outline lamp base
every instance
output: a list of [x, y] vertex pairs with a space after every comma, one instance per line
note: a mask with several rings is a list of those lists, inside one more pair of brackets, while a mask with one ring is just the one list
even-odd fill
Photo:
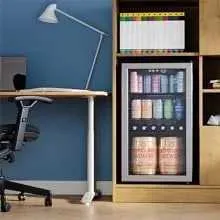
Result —
[[81, 203], [88, 205], [90, 205], [90, 204], [95, 196], [95, 192], [86, 192], [83, 196], [81, 200]]

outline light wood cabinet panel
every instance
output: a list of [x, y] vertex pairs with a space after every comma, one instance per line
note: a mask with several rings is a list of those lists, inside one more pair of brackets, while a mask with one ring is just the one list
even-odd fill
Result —
[[113, 196], [113, 201], [116, 202], [133, 202], [131, 203], [140, 202], [161, 202], [159, 203], [170, 202], [174, 203], [178, 202], [182, 203], [184, 202], [205, 203], [203, 202], [214, 203], [220, 203], [220, 188], [182, 188], [181, 186], [173, 188], [168, 188], [164, 187], [158, 188], [153, 188], [145, 186], [146, 187], [115, 187], [114, 193]]
[[220, 186], [220, 128], [218, 127], [214, 127], [208, 126], [210, 127], [202, 127], [200, 130], [200, 179], [200, 183], [201, 185], [212, 186]]
[[220, 0], [200, 0], [200, 54], [203, 55], [220, 55]]

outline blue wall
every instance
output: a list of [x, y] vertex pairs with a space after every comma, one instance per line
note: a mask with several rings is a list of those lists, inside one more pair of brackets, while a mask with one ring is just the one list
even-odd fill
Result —
[[[3, 37], [2, 34], [3, 36], [2, 29], [2, 19], [0, 19], [0, 54], [2, 52], [3, 46]], [[0, 18], [2, 18], [2, 1], [4, 0], [0, 0]]]
[[[28, 67], [27, 87], [44, 87], [48, 86], [57, 87], [84, 88], [86, 80], [92, 60], [99, 38], [98, 34], [78, 24], [73, 22], [59, 14], [60, 23], [56, 24], [44, 24], [39, 22], [37, 18], [48, 3], [53, 2], [46, 0], [5, 0], [1, 2], [2, 13], [1, 16], [2, 25], [0, 35], [4, 37], [1, 55], [8, 56], [22, 55], [27, 57], [28, 63]], [[55, 101], [53, 105], [40, 104], [34, 108], [30, 115], [30, 122], [38, 126], [41, 131], [41, 135], [37, 141], [27, 144], [22, 152], [17, 152], [16, 162], [12, 164], [4, 164], [3, 167], [7, 175], [17, 179], [46, 180], [86, 180], [86, 149], [87, 127], [87, 104], [86, 100], [61, 100]], [[110, 36], [104, 39], [99, 57], [91, 83], [90, 89], [111, 91], [111, 0], [56, 0], [58, 8], [83, 20], [110, 34]], [[96, 124], [96, 175], [98, 180], [111, 180], [111, 98], [98, 98], [95, 104]], [[15, 122], [15, 105], [4, 102], [1, 106], [3, 123]]]

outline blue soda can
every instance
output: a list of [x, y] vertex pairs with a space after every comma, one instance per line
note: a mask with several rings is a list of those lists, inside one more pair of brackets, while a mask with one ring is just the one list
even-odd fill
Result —
[[180, 93], [184, 92], [184, 72], [183, 71], [179, 71], [176, 75], [176, 92]]
[[169, 92], [171, 93], [175, 93], [176, 92], [175, 87], [176, 82], [175, 84], [175, 82], [176, 80], [174, 75], [170, 75], [169, 78]]
[[184, 108], [183, 101], [179, 99], [176, 99], [175, 104], [175, 118], [178, 120], [182, 120], [184, 117]]
[[168, 93], [168, 76], [166, 75], [161, 75], [160, 79], [161, 77], [161, 93]]
[[144, 93], [151, 93], [151, 75], [144, 75]]

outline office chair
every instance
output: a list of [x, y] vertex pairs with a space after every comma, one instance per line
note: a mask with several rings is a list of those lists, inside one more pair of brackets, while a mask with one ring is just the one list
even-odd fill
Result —
[[[46, 97], [34, 96], [18, 96], [13, 99], [17, 106], [18, 111], [17, 112], [17, 117], [16, 124], [8, 124], [0, 126], [0, 160], [5, 160], [10, 163], [15, 162], [15, 152], [21, 150], [21, 149], [25, 142], [33, 141], [37, 139], [39, 135], [39, 129], [31, 125], [27, 124], [28, 114], [32, 107], [39, 102], [52, 103], [52, 99]], [[6, 202], [5, 190], [9, 190], [21, 192], [17, 195], [19, 200], [25, 200], [24, 193], [28, 193], [38, 195], [45, 196], [45, 206], [52, 206], [52, 196], [50, 191], [45, 189], [35, 187], [14, 182], [8, 180], [3, 176], [1, 170], [0, 181], [1, 210], [3, 212], [8, 212], [10, 209], [10, 204]]]

